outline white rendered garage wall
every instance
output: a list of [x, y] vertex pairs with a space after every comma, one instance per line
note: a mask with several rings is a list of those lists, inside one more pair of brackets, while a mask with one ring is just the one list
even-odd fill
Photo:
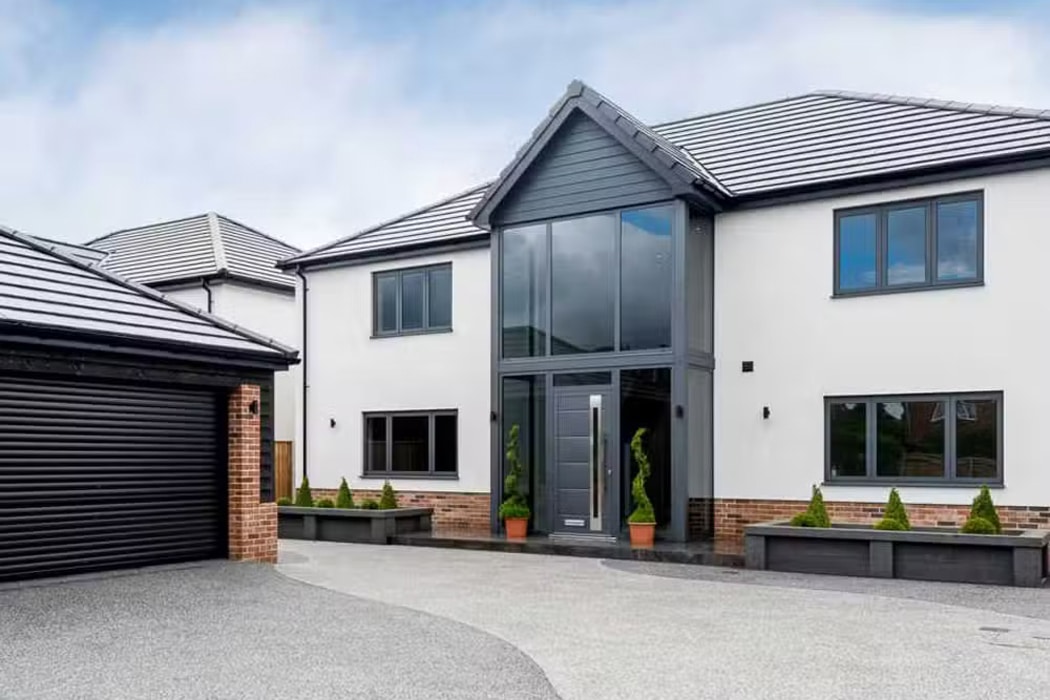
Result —
[[[458, 409], [458, 479], [390, 479], [396, 489], [406, 491], [488, 492], [490, 488], [490, 252], [485, 248], [388, 262], [357, 265], [308, 272], [309, 351], [307, 408], [308, 472], [312, 488], [335, 488], [345, 476], [353, 489], [378, 489], [383, 480], [363, 477], [363, 413], [375, 411]], [[372, 272], [452, 262], [453, 332], [372, 339]]]
[[[1050, 169], [730, 213], [717, 217], [715, 235], [715, 493], [717, 498], [804, 499], [824, 475], [823, 399], [825, 395], [1000, 390], [1004, 392], [1004, 489], [992, 493], [998, 504], [1043, 505], [1050, 503], [1050, 463], [1047, 446], [1047, 389], [1050, 385], [1050, 304], [1045, 282], [1050, 254]], [[834, 208], [983, 189], [985, 214], [983, 287], [832, 299]], [[966, 504], [974, 497], [973, 488], [902, 488], [904, 502]], [[825, 486], [828, 500], [884, 501], [889, 488]], [[754, 373], [741, 373], [743, 360], [754, 360]], [[770, 406], [771, 418], [762, 420], [762, 406]]]

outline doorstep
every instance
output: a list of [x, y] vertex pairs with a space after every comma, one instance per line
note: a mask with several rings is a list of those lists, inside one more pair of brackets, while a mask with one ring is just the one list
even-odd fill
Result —
[[440, 531], [408, 533], [394, 536], [390, 542], [395, 545], [428, 547], [566, 556], [731, 567], [741, 567], [745, 563], [742, 555], [715, 551], [713, 542], [703, 541], [682, 543], [657, 541], [651, 549], [632, 548], [628, 541], [613, 541], [597, 540], [590, 542], [582, 538], [564, 539], [551, 538], [544, 535], [533, 535], [524, 540], [508, 540], [502, 536], [466, 531]]

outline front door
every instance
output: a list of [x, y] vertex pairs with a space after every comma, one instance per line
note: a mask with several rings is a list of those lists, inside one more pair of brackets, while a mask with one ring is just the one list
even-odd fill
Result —
[[616, 481], [613, 415], [610, 386], [556, 386], [554, 390], [554, 441], [553, 448], [554, 480], [554, 533], [565, 534], [611, 536], [618, 530], [617, 504], [609, 500], [619, 493]]

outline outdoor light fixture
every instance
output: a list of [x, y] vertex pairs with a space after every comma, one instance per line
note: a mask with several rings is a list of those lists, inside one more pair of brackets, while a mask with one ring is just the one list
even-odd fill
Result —
[[754, 362], [749, 360], [742, 362], [742, 372], [749, 373], [754, 371]]
[[258, 400], [252, 400], [249, 404], [248, 409], [248, 413], [253, 416], [258, 415], [259, 411]]
[[769, 420], [771, 414], [770, 407], [768, 406], [763, 406], [762, 413], [763, 419]]
[[333, 428], [336, 426], [336, 421], [334, 418], [330, 418], [330, 427]]

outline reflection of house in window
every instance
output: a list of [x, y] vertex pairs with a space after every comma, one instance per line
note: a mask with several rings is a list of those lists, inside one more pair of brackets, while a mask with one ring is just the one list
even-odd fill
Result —
[[[978, 420], [978, 410], [976, 405], [973, 401], [961, 400], [956, 400], [956, 415], [958, 419], [973, 422]], [[938, 403], [931, 417], [931, 422], [936, 422], [943, 421], [945, 416], [944, 403]]]

